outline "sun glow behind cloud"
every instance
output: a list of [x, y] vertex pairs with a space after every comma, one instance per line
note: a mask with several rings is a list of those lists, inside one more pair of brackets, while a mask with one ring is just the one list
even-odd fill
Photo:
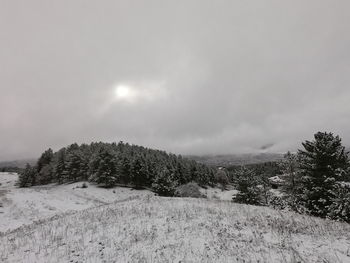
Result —
[[116, 85], [115, 90], [115, 98], [119, 101], [123, 101], [130, 102], [134, 101], [134, 100], [137, 96], [138, 95], [136, 90], [132, 87], [127, 85]]
[[164, 98], [166, 94], [164, 82], [142, 82], [138, 83], [119, 83], [114, 86], [114, 93], [116, 102], [131, 103], [135, 104], [138, 103], [145, 103], [157, 100], [161, 98]]
[[96, 111], [96, 115], [100, 116], [105, 114], [114, 108], [115, 109], [122, 107], [133, 107], [144, 106], [148, 104], [153, 105], [158, 101], [164, 100], [168, 98], [168, 93], [167, 88], [164, 81], [142, 81], [138, 82], [120, 82], [113, 85], [104, 94], [102, 98], [103, 102], [99, 110]]

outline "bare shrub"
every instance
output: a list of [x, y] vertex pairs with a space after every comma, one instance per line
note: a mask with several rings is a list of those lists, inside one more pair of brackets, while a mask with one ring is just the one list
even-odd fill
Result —
[[229, 179], [226, 172], [224, 170], [220, 169], [219, 169], [215, 175], [215, 181], [221, 185], [222, 190], [225, 190], [227, 185], [229, 184]]
[[200, 189], [197, 183], [191, 182], [184, 185], [182, 185], [176, 188], [175, 192], [175, 196], [180, 197], [186, 197], [201, 198], [205, 197], [200, 191]]

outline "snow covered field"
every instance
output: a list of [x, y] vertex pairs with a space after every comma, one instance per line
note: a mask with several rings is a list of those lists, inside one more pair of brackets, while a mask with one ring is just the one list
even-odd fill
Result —
[[17, 174], [0, 173], [0, 233], [8, 230], [12, 230], [21, 226], [32, 223], [36, 221], [64, 213], [68, 213], [102, 205], [118, 201], [151, 194], [151, 192], [146, 190], [140, 190], [136, 191], [132, 189], [120, 187], [111, 189], [100, 188], [87, 182], [85, 183], [89, 188], [80, 188], [83, 182], [61, 185], [49, 185], [26, 188], [19, 188], [14, 185], [17, 179]]
[[[82, 184], [40, 187], [29, 189], [16, 189], [13, 185], [12, 177], [8, 174], [2, 178], [1, 192], [6, 189], [7, 193], [2, 192], [1, 200], [4, 204], [0, 218], [1, 224], [5, 226], [3, 219], [10, 223], [11, 218], [16, 218], [16, 224], [11, 224], [10, 230], [23, 223], [27, 225], [5, 233], [0, 233], [0, 261], [5, 262], [350, 262], [350, 225], [261, 207], [242, 205], [216, 200], [181, 198], [166, 198], [158, 197], [147, 191], [136, 191], [125, 188], [103, 189], [90, 185], [87, 189], [73, 188]], [[207, 193], [220, 194], [220, 190], [208, 189]], [[225, 191], [219, 197], [213, 199], [224, 199]]]
[[217, 188], [209, 187], [206, 189], [202, 189], [200, 190], [202, 194], [203, 194], [210, 200], [233, 201], [232, 200], [233, 196], [237, 194], [238, 191], [229, 186], [227, 190], [223, 191], [221, 189]]

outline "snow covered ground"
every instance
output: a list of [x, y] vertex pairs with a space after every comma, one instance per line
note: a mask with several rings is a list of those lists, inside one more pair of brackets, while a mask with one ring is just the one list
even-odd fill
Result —
[[53, 185], [24, 189], [19, 189], [14, 186], [15, 175], [1, 174], [0, 201], [3, 205], [0, 209], [0, 221], [3, 230], [9, 229], [9, 231], [0, 233], [0, 262], [178, 262], [350, 262], [350, 225], [296, 214], [289, 212], [283, 212], [264, 207], [242, 205], [220, 200], [231, 200], [234, 189], [223, 191], [213, 188], [206, 189], [209, 199], [175, 198], [160, 198], [148, 191], [138, 191], [125, 188], [104, 189], [91, 185], [84, 189], [78, 188], [82, 183], [57, 186]]
[[[0, 173], [0, 233], [6, 231], [15, 229], [23, 225], [29, 224], [39, 220], [45, 219], [59, 214], [82, 210], [93, 207], [108, 204], [117, 201], [149, 195], [155, 195], [147, 190], [135, 190], [123, 187], [117, 187], [109, 189], [101, 188], [87, 182], [82, 182], [70, 184], [59, 185], [53, 184], [28, 188], [19, 188], [14, 185], [19, 175], [12, 173]], [[231, 188], [225, 191], [215, 188], [210, 187], [206, 189], [201, 189], [201, 192], [206, 195], [208, 199], [213, 200], [232, 201], [232, 196], [238, 192]], [[87, 184], [88, 188], [81, 188], [83, 183]]]
[[350, 262], [350, 225], [285, 212], [283, 213], [268, 208], [242, 205], [227, 202], [185, 198], [161, 198], [148, 195], [131, 200], [84, 210], [35, 223], [0, 236], [0, 260], [7, 262], [64, 262]]
[[237, 194], [238, 191], [229, 186], [228, 185], [228, 189], [224, 191], [218, 188], [209, 187], [206, 189], [200, 189], [201, 193], [205, 195], [209, 200], [215, 200], [228, 201], [232, 201], [233, 196]]
[[4, 173], [0, 173], [0, 233], [5, 231], [14, 229], [27, 224], [63, 213], [67, 213], [107, 204], [117, 201], [153, 194], [146, 190], [136, 190], [121, 187], [110, 189], [100, 188], [87, 182], [85, 183], [89, 188], [80, 188], [83, 182], [61, 185], [50, 184], [52, 185], [39, 186], [28, 188], [19, 188], [14, 185], [17, 179], [17, 174]]

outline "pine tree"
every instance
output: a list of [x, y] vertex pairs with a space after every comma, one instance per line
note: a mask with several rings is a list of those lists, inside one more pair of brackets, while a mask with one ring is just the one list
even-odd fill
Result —
[[57, 152], [57, 161], [55, 165], [54, 172], [56, 181], [60, 184], [64, 182], [65, 177], [67, 176], [66, 172], [66, 150], [64, 147]]
[[36, 183], [42, 185], [52, 183], [54, 178], [54, 173], [53, 166], [50, 162], [49, 164], [44, 165], [38, 173], [36, 179]]
[[130, 168], [130, 172], [133, 184], [138, 188], [142, 188], [149, 185], [150, 184], [148, 171], [146, 163], [144, 158], [141, 154], [137, 154], [137, 155], [133, 157]]
[[106, 187], [111, 187], [115, 186], [118, 182], [118, 168], [117, 159], [114, 152], [107, 148], [101, 148], [97, 154], [94, 158], [91, 163], [90, 168], [92, 174], [90, 180]]
[[235, 177], [237, 178], [236, 185], [236, 189], [239, 191], [233, 199], [234, 202], [255, 205], [260, 205], [261, 203], [261, 193], [259, 188], [258, 187], [258, 182], [254, 171], [245, 167], [241, 167], [240, 169], [235, 172]]
[[41, 169], [46, 165], [50, 164], [53, 158], [53, 152], [51, 148], [50, 148], [44, 152], [40, 157], [37, 162], [37, 170], [39, 173]]
[[314, 141], [307, 141], [302, 144], [305, 150], [299, 150], [298, 155], [300, 162], [300, 168], [301, 184], [295, 196], [297, 202], [301, 205], [312, 215], [324, 217], [328, 214], [333, 199], [336, 198], [334, 190], [337, 182], [349, 168], [349, 159], [344, 147], [339, 136], [335, 136], [331, 133], [323, 132], [319, 132], [314, 135]]
[[120, 182], [123, 184], [130, 184], [132, 180], [131, 175], [130, 168], [131, 170], [131, 162], [130, 157], [127, 152], [123, 152], [118, 155], [118, 162], [117, 162], [119, 173]]
[[209, 170], [205, 166], [201, 164], [197, 164], [196, 172], [195, 176], [195, 180], [198, 184], [203, 186], [205, 185], [209, 185], [211, 179], [209, 175], [210, 175]]
[[31, 166], [28, 164], [26, 164], [26, 166], [24, 170], [19, 174], [18, 181], [17, 183], [19, 187], [29, 187], [35, 184], [36, 180], [37, 173], [37, 169], [36, 168]]
[[184, 164], [181, 156], [180, 156], [176, 163], [174, 167], [175, 167], [175, 178], [179, 183], [181, 185], [186, 183], [187, 182], [186, 177], [186, 168]]
[[162, 168], [157, 172], [153, 182], [152, 185], [152, 189], [157, 193], [162, 196], [173, 196], [178, 185], [178, 184], [174, 178], [174, 173], [173, 169], [166, 168]]
[[333, 219], [350, 223], [350, 185], [343, 183], [345, 182], [341, 182], [336, 184], [335, 188], [333, 190], [333, 196], [331, 204], [329, 207], [327, 217]]
[[79, 149], [73, 151], [69, 151], [66, 157], [66, 169], [64, 172], [64, 181], [73, 182], [75, 182], [81, 180], [86, 177], [85, 176], [86, 165], [85, 163], [81, 152], [80, 153]]

